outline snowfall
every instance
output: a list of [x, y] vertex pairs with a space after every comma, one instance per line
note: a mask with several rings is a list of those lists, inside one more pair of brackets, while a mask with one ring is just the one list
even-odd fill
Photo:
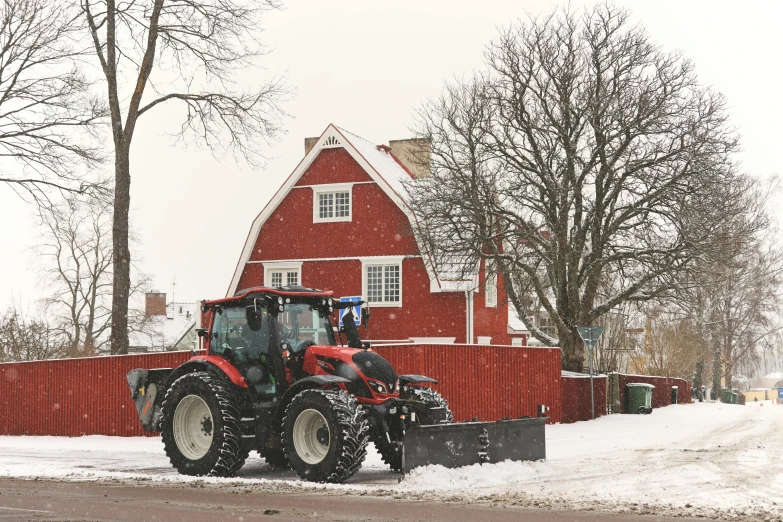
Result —
[[236, 478], [229, 479], [181, 477], [170, 467], [159, 438], [81, 437], [0, 437], [0, 477], [102, 482], [145, 485], [166, 482], [175, 487], [238, 488], [245, 493], [258, 489], [301, 492], [313, 490], [321, 494], [362, 495], [521, 506], [543, 509], [633, 513], [667, 516], [688, 516], [732, 520], [783, 520], [783, 406], [766, 401], [741, 406], [706, 402], [655, 409], [651, 415], [612, 415], [588, 422], [546, 426], [546, 461], [533, 462], [507, 462], [451, 470], [436, 465], [417, 469], [403, 478], [385, 468], [371, 444], [362, 470], [344, 485], [314, 484], [298, 480], [293, 472], [271, 470], [254, 453]]

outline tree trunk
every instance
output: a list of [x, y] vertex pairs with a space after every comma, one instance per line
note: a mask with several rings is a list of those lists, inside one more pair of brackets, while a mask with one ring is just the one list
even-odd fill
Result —
[[129, 143], [115, 143], [115, 183], [113, 225], [113, 286], [112, 307], [111, 354], [116, 355], [128, 353], [128, 303], [130, 288], [130, 256], [128, 239], [129, 231], [130, 184]]
[[721, 377], [722, 373], [721, 356], [721, 350], [717, 347], [713, 352], [713, 367], [712, 378], [713, 398], [718, 397], [721, 391]]
[[582, 372], [585, 366], [585, 349], [584, 344], [576, 331], [559, 332], [560, 345], [562, 352], [562, 369], [567, 371]]

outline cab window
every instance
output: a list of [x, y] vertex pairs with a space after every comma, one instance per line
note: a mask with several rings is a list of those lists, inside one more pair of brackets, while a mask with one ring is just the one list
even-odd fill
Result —
[[235, 307], [216, 310], [210, 347], [210, 353], [225, 356], [229, 350], [234, 361], [239, 364], [244, 363], [258, 363], [261, 354], [267, 354], [269, 346], [269, 326], [265, 309], [261, 310], [263, 317], [261, 329], [257, 331], [253, 331], [248, 324], [244, 307]]

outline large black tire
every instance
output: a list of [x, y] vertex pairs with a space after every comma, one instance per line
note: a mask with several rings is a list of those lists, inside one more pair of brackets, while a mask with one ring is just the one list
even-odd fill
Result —
[[165, 450], [173, 466], [184, 475], [226, 477], [235, 475], [242, 467], [249, 453], [242, 443], [238, 400], [227, 384], [212, 374], [205, 372], [193, 372], [176, 379], [167, 392], [162, 407], [161, 434]]
[[366, 448], [368, 441], [368, 424], [363, 410], [352, 396], [341, 390], [309, 389], [298, 393], [288, 405], [283, 422], [283, 443], [290, 467], [302, 478], [309, 481], [338, 483], [347, 479], [356, 473], [361, 466], [366, 454]]
[[[453, 422], [453, 414], [449, 407], [448, 402], [437, 392], [427, 387], [407, 387], [399, 394], [402, 400], [417, 401], [413, 408], [416, 415], [416, 424], [424, 425], [443, 424], [449, 424]], [[384, 462], [394, 471], [402, 471], [402, 453], [400, 447], [403, 437], [402, 429], [398, 422], [390, 423], [389, 441], [382, 430], [377, 430], [373, 437], [373, 441]], [[406, 422], [406, 428], [412, 423]]]

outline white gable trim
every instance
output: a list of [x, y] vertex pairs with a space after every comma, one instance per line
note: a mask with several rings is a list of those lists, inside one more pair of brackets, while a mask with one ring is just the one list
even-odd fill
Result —
[[[261, 227], [288, 194], [311, 165], [322, 149], [343, 147], [370, 177], [398, 207], [407, 217], [411, 225], [415, 227], [416, 219], [410, 209], [402, 198], [372, 166], [352, 144], [350, 140], [334, 125], [330, 124], [309, 151], [255, 219], [252, 224], [229, 286], [227, 296], [233, 295], [236, 291], [243, 271], [250, 258]], [[430, 291], [435, 292], [443, 291], [430, 262], [425, 258], [424, 263], [430, 279]], [[420, 254], [425, 252], [419, 246]]]

